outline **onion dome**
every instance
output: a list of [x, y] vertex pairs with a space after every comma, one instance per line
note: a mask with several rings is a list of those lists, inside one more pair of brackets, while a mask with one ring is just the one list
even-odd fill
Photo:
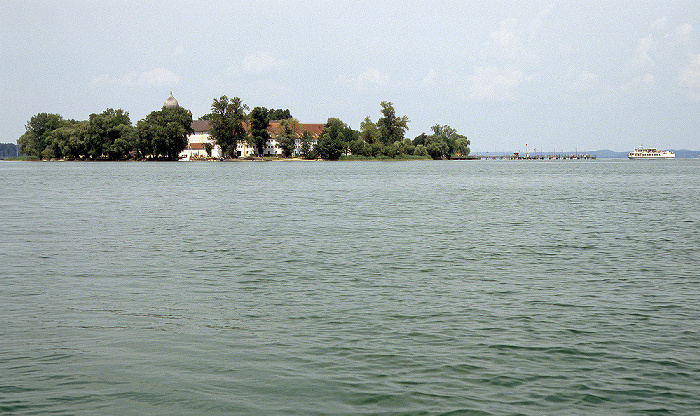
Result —
[[179, 105], [177, 101], [173, 96], [171, 90], [170, 95], [165, 101], [164, 106], [164, 107], [169, 108], [175, 108], [179, 107]]

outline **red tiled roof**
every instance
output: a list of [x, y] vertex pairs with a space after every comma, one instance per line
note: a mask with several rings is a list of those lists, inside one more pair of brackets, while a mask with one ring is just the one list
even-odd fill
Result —
[[210, 129], [210, 124], [208, 120], [193, 120], [191, 124], [192, 129], [196, 132], [208, 132]]
[[203, 150], [205, 149], [204, 144], [205, 143], [189, 143], [187, 149], [190, 150]]
[[[325, 124], [304, 124], [300, 123], [298, 126], [298, 135], [300, 136], [302, 132], [307, 131], [312, 134], [312, 136], [316, 137], [322, 133]], [[193, 120], [191, 125], [193, 130], [196, 132], [204, 133], [209, 132], [211, 126], [208, 120]], [[277, 120], [270, 123], [267, 129], [270, 134], [273, 138], [277, 136], [280, 123]], [[242, 123], [245, 129], [248, 133], [250, 129], [249, 123]]]

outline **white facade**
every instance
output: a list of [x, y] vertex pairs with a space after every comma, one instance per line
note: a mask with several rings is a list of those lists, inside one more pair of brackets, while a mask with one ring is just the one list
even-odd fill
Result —
[[[220, 146], [214, 144], [213, 140], [209, 134], [210, 126], [208, 121], [202, 120], [197, 120], [192, 122], [192, 126], [194, 133], [188, 136], [188, 144], [186, 149], [179, 154], [181, 160], [203, 159], [209, 157], [218, 159], [223, 156]], [[279, 123], [273, 121], [268, 128], [271, 137], [263, 148], [263, 156], [282, 156], [283, 153], [275, 138]], [[324, 126], [323, 124], [299, 124], [299, 132], [308, 131], [311, 135], [310, 148], [315, 147], [319, 136]], [[244, 157], [257, 155], [257, 149], [249, 144], [246, 140], [237, 144], [237, 157]], [[301, 133], [298, 133], [293, 156], [298, 156], [301, 152]], [[208, 142], [211, 147], [211, 156], [206, 151], [206, 145]]]
[[[192, 122], [192, 126], [194, 133], [188, 136], [188, 144], [186, 149], [179, 154], [179, 158], [183, 160], [188, 160], [200, 158], [205, 158], [209, 157], [218, 158], [222, 156], [220, 147], [215, 145], [209, 134], [209, 123], [202, 120], [197, 120]], [[212, 146], [211, 155], [207, 153], [205, 144], [208, 143]]]

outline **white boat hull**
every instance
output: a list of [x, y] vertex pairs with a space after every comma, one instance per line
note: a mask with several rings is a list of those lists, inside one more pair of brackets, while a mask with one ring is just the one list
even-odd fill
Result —
[[668, 150], [660, 150], [653, 148], [648, 148], [638, 147], [634, 151], [629, 153], [628, 156], [629, 159], [670, 159], [675, 158], [675, 154]]

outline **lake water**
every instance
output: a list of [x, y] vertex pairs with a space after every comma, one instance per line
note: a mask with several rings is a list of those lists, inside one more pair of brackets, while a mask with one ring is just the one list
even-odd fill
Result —
[[698, 415], [700, 405], [700, 160], [664, 161], [526, 161], [214, 163], [59, 163], [0, 162], [0, 414], [159, 415]]

